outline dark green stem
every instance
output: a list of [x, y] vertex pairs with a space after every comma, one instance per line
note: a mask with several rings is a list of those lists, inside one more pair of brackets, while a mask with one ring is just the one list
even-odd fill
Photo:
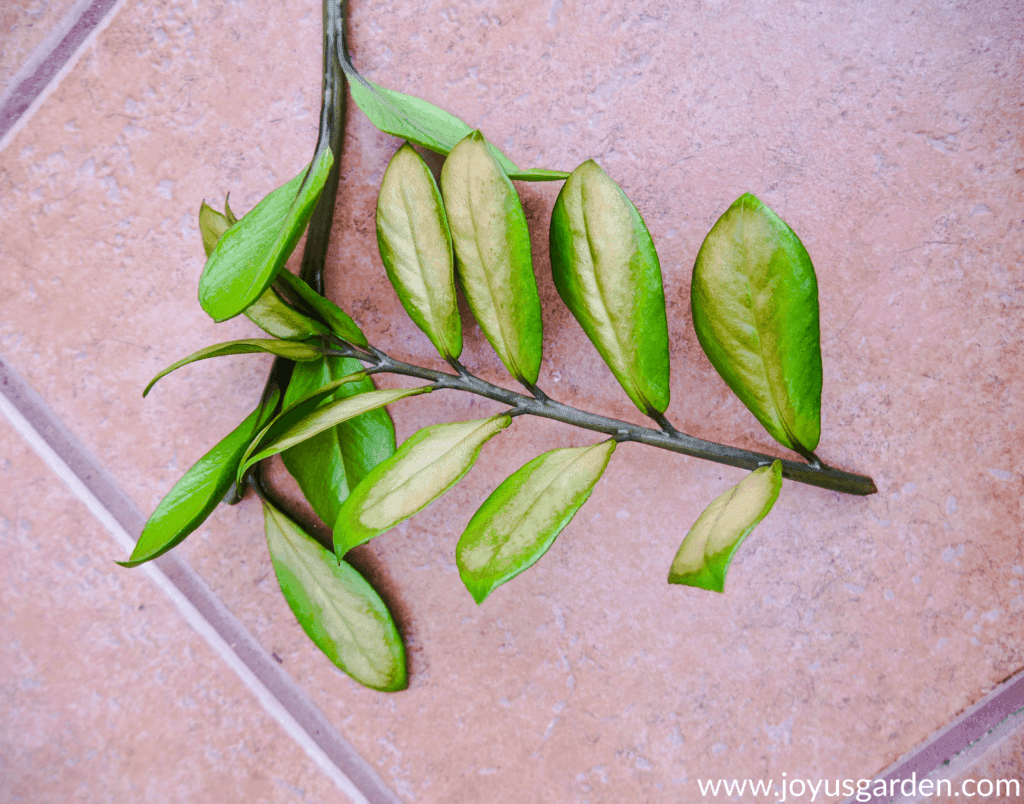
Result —
[[[337, 354], [356, 358], [371, 363], [373, 373], [389, 373], [417, 378], [431, 382], [436, 390], [450, 389], [473, 393], [507, 405], [518, 415], [528, 414], [550, 419], [608, 435], [619, 441], [631, 441], [686, 455], [750, 470], [771, 464], [777, 457], [703, 440], [678, 431], [661, 415], [659, 423], [663, 429], [657, 430], [581, 410], [556, 401], [546, 396], [531, 397], [494, 385], [472, 375], [456, 362], [452, 365], [459, 373], [454, 375], [401, 362], [371, 347], [372, 357], [361, 356], [345, 346]], [[821, 463], [807, 464], [782, 459], [783, 477], [798, 482], [848, 494], [865, 495], [876, 493], [877, 489], [871, 478], [832, 468]]]

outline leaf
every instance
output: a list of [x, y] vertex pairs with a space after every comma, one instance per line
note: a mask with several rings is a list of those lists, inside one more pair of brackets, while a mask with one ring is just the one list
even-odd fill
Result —
[[200, 231], [206, 256], [210, 256], [219, 241], [231, 224], [225, 215], [216, 211], [207, 205], [204, 200], [201, 206], [198, 218]]
[[337, 667], [366, 687], [387, 692], [402, 690], [408, 686], [404, 645], [390, 612], [374, 589], [350, 564], [341, 562], [281, 512], [264, 501], [265, 520], [269, 551], [276, 575], [285, 598], [306, 634]]
[[454, 148], [441, 169], [441, 186], [457, 261], [457, 274], [468, 303], [486, 337], [512, 375], [521, 382], [531, 386], [537, 380], [542, 357], [542, 319], [540, 302], [532, 266], [531, 247], [524, 213], [515, 189], [487, 148], [482, 133], [474, 130]]
[[289, 341], [266, 339], [247, 339], [216, 344], [200, 350], [166, 368], [152, 379], [143, 392], [144, 398], [158, 380], [175, 370], [190, 363], [209, 358], [239, 354], [260, 353], [268, 353], [296, 361], [314, 360], [320, 358], [323, 350], [311, 345]]
[[[404, 139], [443, 155], [449, 154], [456, 144], [471, 132], [471, 128], [460, 119], [434, 105], [415, 97], [382, 87], [366, 79], [347, 64], [343, 64], [353, 99], [374, 125], [382, 131]], [[570, 174], [560, 171], [540, 169], [521, 170], [493, 145], [488, 145], [503, 171], [513, 179], [527, 181], [553, 181], [565, 179]]]
[[305, 229], [333, 163], [333, 155], [328, 147], [317, 155], [311, 166], [285, 185], [272, 192], [249, 213], [224, 233], [207, 262], [199, 283], [199, 301], [204, 310], [216, 321], [224, 321], [241, 313], [261, 296], [287, 260]]
[[415, 514], [458, 482], [472, 467], [484, 443], [511, 423], [511, 416], [503, 414], [486, 419], [435, 425], [420, 430], [404, 442], [394, 455], [371, 472], [350, 494], [344, 503], [334, 528], [335, 551], [340, 559], [352, 548], [368, 541]]
[[663, 413], [669, 405], [669, 349], [665, 302], [659, 260], [652, 240], [640, 214], [621, 189], [592, 159], [579, 166], [569, 177], [556, 200], [550, 227], [550, 248], [553, 277], [558, 292], [633, 402], [646, 414]]
[[691, 291], [693, 322], [699, 341], [715, 369], [771, 435], [783, 445], [810, 457], [820, 438], [820, 403], [822, 383], [817, 282], [811, 260], [797, 236], [777, 215], [753, 195], [744, 194], [729, 208], [708, 234], [695, 261]]
[[458, 543], [456, 557], [462, 580], [479, 605], [495, 588], [528, 569], [546, 553], [558, 535], [588, 498], [604, 471], [616, 445], [613, 439], [593, 446], [552, 450], [530, 461], [503, 482], [488, 498], [474, 515]]
[[331, 402], [316, 409], [274, 438], [261, 438], [259, 450], [245, 459], [238, 472], [240, 478], [251, 466], [342, 422], [407, 397], [429, 392], [433, 387], [428, 385], [409, 389], [385, 390], [372, 391]]
[[234, 225], [238, 220], [231, 209], [229, 205], [229, 200], [230, 192], [225, 197], [225, 217], [229, 225]]
[[726, 574], [733, 556], [741, 543], [767, 514], [775, 503], [782, 485], [782, 463], [777, 459], [769, 466], [764, 466], [753, 471], [738, 484], [715, 499], [703, 512], [684, 539], [672, 563], [668, 579], [669, 583], [693, 586], [723, 593]]
[[173, 548], [199, 527], [222, 500], [234, 481], [237, 467], [249, 442], [276, 406], [279, 395], [275, 393], [266, 405], [259, 406], [241, 424], [191, 467], [162, 500], [147, 522], [128, 561], [117, 563], [127, 567], [132, 567], [153, 559]]
[[[326, 430], [281, 453], [285, 465], [297, 482], [319, 518], [326, 523], [333, 524], [348, 493], [372, 468], [395, 452], [394, 426], [385, 408], [377, 408]], [[355, 359], [327, 356], [322, 361], [301, 363], [295, 366], [283, 403], [285, 407], [339, 378], [360, 373], [361, 365]], [[333, 400], [375, 390], [372, 380], [365, 376], [361, 379], [339, 386], [329, 398]]]
[[278, 274], [277, 279], [293, 294], [310, 307], [337, 336], [353, 344], [363, 347], [367, 346], [367, 340], [359, 328], [351, 318], [335, 304], [312, 289], [305, 281], [286, 270]]
[[328, 334], [329, 330], [325, 326], [287, 305], [272, 287], [268, 287], [260, 297], [249, 307], [244, 312], [247, 317], [263, 330], [274, 337], [289, 340], [305, 340], [312, 337]]
[[384, 175], [376, 208], [377, 239], [383, 264], [405, 310], [444, 358], [457, 358], [462, 350], [461, 322], [456, 298], [451, 237], [440, 193], [428, 166], [415, 150], [406, 142], [393, 156]]

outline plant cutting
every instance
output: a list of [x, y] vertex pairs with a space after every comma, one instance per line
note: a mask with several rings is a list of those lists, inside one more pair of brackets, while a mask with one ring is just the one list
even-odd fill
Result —
[[[858, 496], [877, 491], [870, 478], [828, 466], [817, 455], [823, 378], [816, 275], [806, 249], [785, 221], [752, 194], [742, 194], [711, 229], [695, 258], [691, 289], [693, 321], [699, 342], [716, 370], [772, 437], [795, 455], [787, 459], [707, 441], [678, 431], [666, 415], [670, 400], [669, 327], [657, 250], [640, 212], [603, 167], [589, 159], [570, 172], [520, 168], [476, 130], [433, 104], [375, 85], [356, 72], [345, 45], [345, 2], [324, 0], [324, 61], [320, 133], [310, 164], [239, 219], [226, 203], [223, 213], [202, 204], [198, 221], [208, 259], [199, 282], [199, 304], [217, 322], [245, 314], [269, 336], [213, 345], [170, 366], [150, 383], [191, 362], [228, 354], [269, 353], [275, 357], [264, 391], [251, 414], [182, 477], [149, 518], [126, 567], [156, 558], [193, 533], [221, 501], [237, 502], [249, 487], [262, 499], [271, 561], [285, 597], [306, 633], [337, 666], [368, 688], [395, 692], [408, 684], [402, 639], [381, 597], [345, 558], [350, 550], [388, 532], [456, 485], [516, 418], [538, 416], [593, 432], [592, 444], [546, 451], [512, 472], [480, 505], [452, 549], [462, 580], [477, 604], [540, 560], [607, 472], [614, 472], [616, 446], [627, 441], [746, 469], [749, 475], [712, 501], [665, 563], [669, 583], [723, 592], [732, 555], [773, 506], [785, 479]], [[323, 271], [337, 196], [347, 92], [377, 128], [404, 140], [384, 172], [376, 210], [377, 241], [385, 271], [411, 321], [426, 334], [447, 369], [403, 363], [368, 341], [355, 320], [324, 294]], [[543, 341], [542, 312], [532, 260], [530, 235], [514, 181], [561, 181], [548, 232], [552, 276], [559, 295], [649, 426], [641, 426], [561, 403], [538, 387]], [[426, 426], [398, 446], [390, 415], [427, 393], [470, 393], [498, 402], [504, 410], [488, 418]], [[321, 540], [288, 511], [262, 477], [261, 464], [279, 454], [317, 516], [332, 529], [333, 538]], [[463, 345], [459, 291], [516, 390], [477, 377], [460, 362]], [[372, 380], [376, 374], [395, 374], [417, 381], [412, 387], [379, 391]], [[284, 266], [305, 231], [306, 243], [298, 276]], [[437, 180], [417, 148], [446, 157]]]

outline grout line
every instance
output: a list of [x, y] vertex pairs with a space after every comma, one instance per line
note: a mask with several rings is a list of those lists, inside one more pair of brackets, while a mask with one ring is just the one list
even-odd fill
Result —
[[[354, 804], [400, 804], [400, 800], [349, 742], [343, 738], [291, 677], [275, 663], [273, 659], [189, 565], [172, 552], [142, 566], [154, 583], [165, 593], [187, 621], [253, 692], [260, 704]], [[0, 411], [79, 500], [83, 503], [126, 552], [132, 549], [146, 519], [111, 477], [87, 453], [33, 389], [0, 357]]]
[[53, 31], [35, 49], [11, 80], [10, 84], [0, 97], [0, 152], [2, 152], [76, 64], [83, 53], [109, 24], [126, 0], [79, 0], [54, 27]]
[[[890, 790], [894, 780], [898, 791], [899, 782], [916, 777], [918, 783], [925, 778], [940, 779], [965, 769], [976, 756], [977, 749], [985, 749], [1016, 728], [1024, 728], [1024, 670], [1020, 670], [933, 734], [875, 777], [868, 792], [872, 791], [877, 781], [885, 781]], [[875, 796], [873, 792], [867, 804], [911, 804], [919, 799], [900, 794]], [[853, 797], [843, 800], [842, 804], [852, 804], [860, 799]]]

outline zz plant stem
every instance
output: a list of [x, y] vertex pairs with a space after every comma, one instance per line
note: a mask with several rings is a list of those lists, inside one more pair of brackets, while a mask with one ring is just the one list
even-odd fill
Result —
[[[772, 464], [777, 458], [765, 454], [708, 441], [678, 431], [665, 420], [661, 430], [641, 426], [579, 409], [554, 400], [535, 387], [536, 395], [531, 397], [497, 386], [471, 374], [456, 360], [450, 361], [459, 374], [451, 374], [399, 361], [373, 347], [369, 354], [346, 346], [328, 353], [357, 359], [370, 364], [369, 374], [387, 373], [423, 379], [432, 382], [434, 390], [455, 390], [468, 392], [511, 406], [511, 416], [529, 414], [609, 435], [618, 442], [630, 441], [694, 457], [749, 470]], [[864, 496], [876, 493], [877, 489], [871, 478], [830, 467], [820, 462], [816, 465], [781, 459], [783, 478], [842, 493]]]

